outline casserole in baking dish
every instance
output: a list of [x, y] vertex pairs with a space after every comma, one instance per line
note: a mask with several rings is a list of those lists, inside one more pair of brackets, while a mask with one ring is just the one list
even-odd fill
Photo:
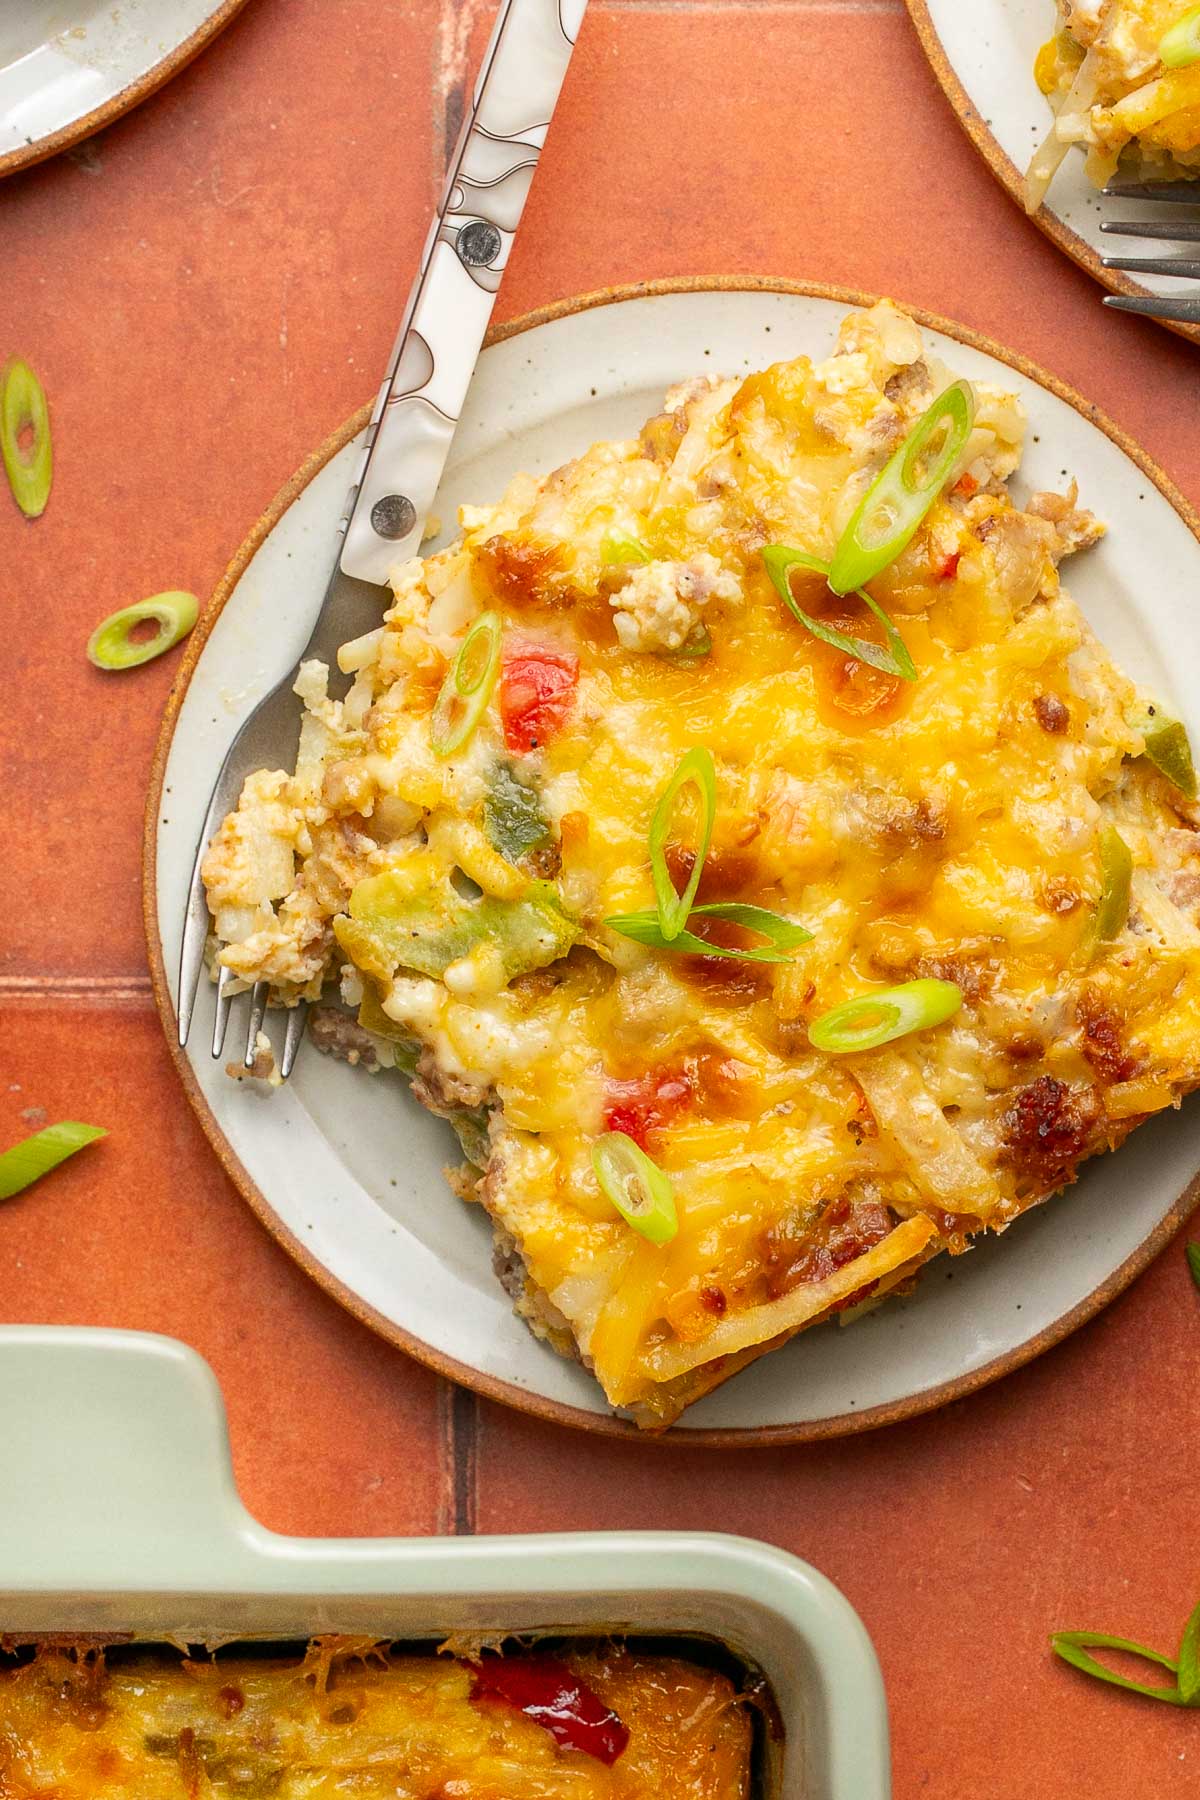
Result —
[[729, 1676], [684, 1654], [668, 1655], [614, 1642], [556, 1652], [472, 1645], [405, 1653], [364, 1638], [324, 1636], [297, 1653], [179, 1652], [57, 1641], [33, 1647], [32, 1655], [0, 1656], [0, 1792], [9, 1800], [89, 1800], [98, 1792], [156, 1800], [325, 1800], [352, 1795], [371, 1800], [659, 1800], [751, 1800], [753, 1710]]
[[[763, 1733], [754, 1800], [889, 1800], [887, 1725], [878, 1665], [861, 1623], [841, 1595], [814, 1570], [769, 1546], [712, 1535], [662, 1532], [588, 1534], [496, 1539], [300, 1540], [271, 1534], [245, 1514], [232, 1484], [221, 1401], [208, 1368], [180, 1343], [141, 1334], [58, 1328], [0, 1327], [0, 1441], [6, 1446], [6, 1477], [0, 1484], [0, 1636], [10, 1648], [58, 1637], [203, 1647], [224, 1642], [292, 1642], [330, 1633], [433, 1647], [449, 1638], [458, 1653], [478, 1660], [483, 1645], [518, 1639], [534, 1651], [551, 1639], [557, 1658], [604, 1655], [596, 1644], [617, 1641], [632, 1655], [682, 1660], [703, 1684], [706, 1669], [740, 1688], [763, 1682], [781, 1730]], [[592, 1660], [583, 1663], [597, 1689], [608, 1680]], [[444, 1679], [465, 1689], [450, 1663]]]

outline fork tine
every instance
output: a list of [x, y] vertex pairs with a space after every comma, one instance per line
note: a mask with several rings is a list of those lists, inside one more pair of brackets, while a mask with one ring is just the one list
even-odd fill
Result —
[[282, 1079], [287, 1080], [290, 1075], [305, 1030], [308, 1007], [307, 1002], [302, 1001], [288, 1011], [286, 1030], [280, 1070]]
[[219, 970], [212, 1044], [212, 1055], [214, 1059], [219, 1058], [223, 1049], [228, 1023], [230, 1007], [229, 989], [234, 979], [231, 971], [222, 964]]
[[244, 1067], [248, 1069], [252, 1068], [257, 1052], [256, 1048], [257, 1038], [263, 1026], [270, 986], [265, 982], [259, 981], [255, 983], [252, 991], [244, 1058]]
[[1105, 268], [1128, 272], [1200, 279], [1200, 259], [1181, 257], [1143, 258], [1103, 257], [1101, 262]]
[[200, 874], [208, 837], [203, 835], [196, 851], [185, 911], [180, 960], [177, 1011], [179, 1047], [185, 1047], [187, 1043], [210, 924], [206, 895]]
[[1140, 297], [1117, 295], [1104, 296], [1103, 304], [1114, 309], [1145, 316], [1179, 322], [1200, 323], [1200, 297], [1173, 299], [1152, 296]]
[[1136, 183], [1109, 182], [1103, 190], [1107, 197], [1161, 201], [1171, 203], [1200, 204], [1200, 192], [1195, 181], [1176, 182], [1163, 181]]
[[1162, 239], [1171, 241], [1190, 242], [1200, 242], [1200, 221], [1172, 221], [1168, 222], [1123, 220], [1118, 222], [1105, 220], [1100, 223], [1100, 232], [1139, 238]]

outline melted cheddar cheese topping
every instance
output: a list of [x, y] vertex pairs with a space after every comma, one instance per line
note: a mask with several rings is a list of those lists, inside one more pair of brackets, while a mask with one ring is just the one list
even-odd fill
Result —
[[[205, 865], [221, 961], [243, 980], [268, 979], [284, 1001], [317, 996], [333, 973], [361, 1019], [318, 1022], [317, 1037], [369, 1062], [409, 1059], [418, 1098], [459, 1121], [470, 1164], [457, 1187], [492, 1213], [505, 1281], [535, 1331], [593, 1368], [611, 1402], [652, 1428], [803, 1325], [878, 1299], [940, 1248], [958, 1252], [1073, 1178], [1079, 1162], [1197, 1083], [1200, 863], [1194, 808], [1142, 755], [1148, 703], [1116, 669], [1060, 583], [1059, 563], [1103, 532], [1070, 492], [1011, 499], [1025, 421], [1014, 396], [977, 383], [975, 427], [948, 485], [904, 553], [870, 585], [910, 648], [918, 679], [904, 683], [820, 642], [784, 609], [762, 566], [765, 544], [792, 544], [826, 561], [864, 489], [951, 375], [926, 352], [913, 322], [886, 302], [844, 321], [833, 356], [677, 390], [637, 439], [597, 445], [546, 478], [520, 477], [496, 507], [464, 509], [456, 545], [397, 571], [384, 627], [342, 654], [351, 692], [331, 702], [323, 669], [302, 672], [306, 714], [297, 773], [254, 776]], [[713, 754], [718, 806], [698, 899], [755, 903], [804, 924], [813, 937], [779, 967], [647, 948], [607, 928], [607, 918], [653, 906], [647, 834], [658, 798], [691, 746]], [[839, 1001], [924, 975], [957, 983], [965, 1003], [949, 1023], [852, 1058], [813, 1050], [807, 1026]], [[667, 1245], [651, 1245], [616, 1214], [596, 1182], [590, 1150], [607, 1128], [637, 1137], [673, 1181], [680, 1229]], [[429, 716], [457, 647], [484, 608], [503, 621], [503, 673], [477, 730], [448, 758], [433, 751]], [[1097, 940], [1104, 833], [1117, 830], [1133, 856], [1132, 903], [1112, 942]], [[878, 628], [855, 598], [837, 600], [817, 575], [797, 594], [808, 611], [863, 637]], [[680, 888], [690, 866], [685, 832], [670, 853]]]

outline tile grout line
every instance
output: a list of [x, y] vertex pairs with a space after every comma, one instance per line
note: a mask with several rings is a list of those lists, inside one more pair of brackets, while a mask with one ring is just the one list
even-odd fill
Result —
[[440, 138], [435, 124], [432, 151], [435, 194], [440, 194], [467, 107], [471, 72], [468, 61], [474, 27], [481, 10], [491, 11], [485, 0], [443, 0], [434, 47], [432, 78], [434, 119], [440, 123]]
[[0, 1005], [29, 1006], [52, 1004], [59, 1005], [153, 1007], [153, 989], [149, 975], [86, 976], [64, 975], [0, 975]]
[[475, 1394], [443, 1378], [438, 1385], [439, 1457], [441, 1476], [437, 1505], [437, 1535], [474, 1536], [477, 1530], [477, 1442], [479, 1418], [477, 1400]]

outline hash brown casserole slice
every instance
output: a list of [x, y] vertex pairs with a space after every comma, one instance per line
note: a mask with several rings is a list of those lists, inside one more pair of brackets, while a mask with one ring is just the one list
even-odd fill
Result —
[[1163, 62], [1162, 45], [1167, 33], [1195, 10], [1191, 0], [1057, 0], [1056, 32], [1040, 49], [1035, 66], [1036, 79], [1056, 115], [1053, 128], [1031, 163], [1025, 183], [1028, 212], [1037, 211], [1056, 172], [1073, 145], [1084, 150], [1088, 177], [1102, 188], [1120, 167], [1129, 180], [1188, 179], [1200, 176], [1200, 61], [1176, 67]]
[[[533, 1331], [593, 1370], [612, 1405], [651, 1429], [804, 1326], [875, 1303], [938, 1252], [963, 1253], [979, 1231], [999, 1231], [1200, 1081], [1200, 841], [1187, 741], [1115, 667], [1060, 582], [1060, 564], [1104, 529], [1069, 492], [1012, 498], [1025, 421], [1016, 396], [976, 382], [970, 437], [908, 546], [869, 585], [916, 665], [910, 681], [824, 640], [789, 613], [763, 562], [767, 545], [792, 544], [828, 561], [859, 501], [951, 376], [925, 349], [914, 322], [887, 301], [847, 317], [829, 359], [786, 361], [741, 381], [696, 381], [675, 389], [636, 439], [598, 444], [545, 478], [519, 476], [497, 506], [462, 508], [458, 542], [393, 572], [394, 601], [381, 627], [340, 653], [350, 692], [330, 699], [325, 668], [306, 664], [296, 684], [306, 707], [297, 769], [253, 775], [204, 865], [220, 963], [290, 1005], [339, 984], [343, 1010], [319, 1011], [313, 1035], [354, 1060], [407, 1067], [419, 1100], [456, 1121], [468, 1160], [453, 1185], [492, 1216], [499, 1272]], [[716, 796], [707, 856], [681, 822], [664, 852], [676, 893], [701, 860], [698, 904], [753, 904], [812, 933], [776, 963], [714, 953], [761, 944], [729, 921], [688, 920], [715, 951], [633, 941], [604, 922], [655, 906], [648, 838], [663, 793], [687, 753], [711, 754]], [[808, 1032], [832, 1007], [915, 980], [960, 997], [954, 1016], [860, 1054], [816, 1049]], [[614, 1205], [592, 1153], [614, 1131], [646, 1150], [670, 1190], [675, 1230], [655, 1242]], [[458, 749], [433, 744], [464, 641], [481, 618], [494, 621], [501, 662], [496, 686]], [[823, 628], [881, 647], [883, 629], [862, 601], [797, 568], [790, 598]]]

